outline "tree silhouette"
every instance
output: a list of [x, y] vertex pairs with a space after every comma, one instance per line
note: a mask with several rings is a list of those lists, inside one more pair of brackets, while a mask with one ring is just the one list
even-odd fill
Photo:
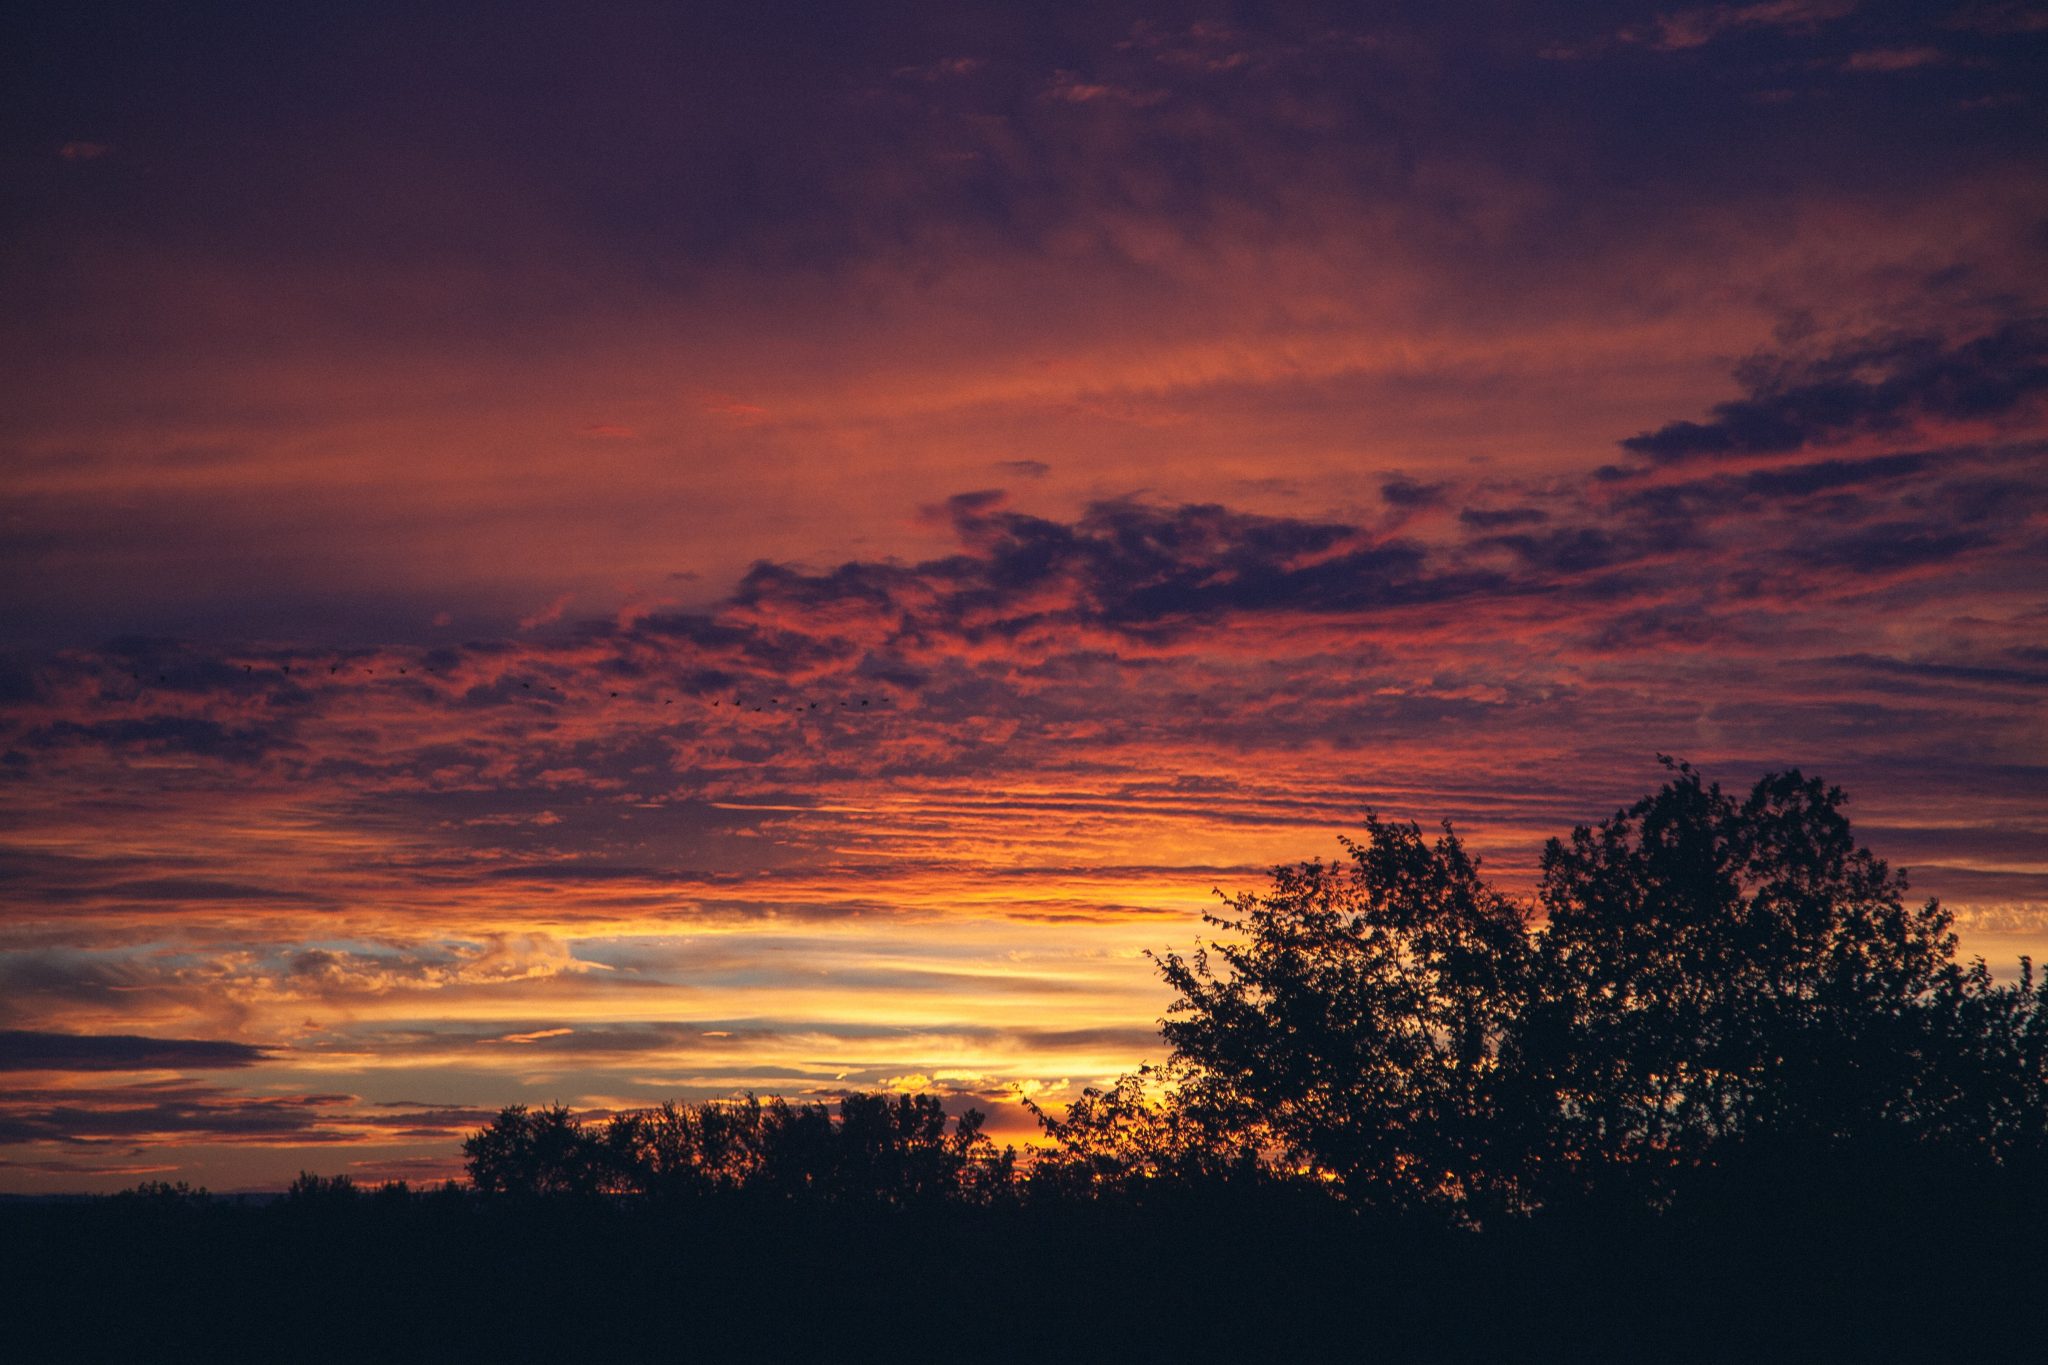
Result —
[[351, 1177], [345, 1174], [326, 1178], [313, 1172], [301, 1171], [288, 1187], [284, 1197], [287, 1204], [307, 1208], [322, 1209], [338, 1205], [348, 1205], [358, 1198], [360, 1191]]
[[492, 1124], [472, 1135], [463, 1145], [470, 1180], [476, 1189], [487, 1194], [517, 1196], [589, 1196], [605, 1191], [613, 1184], [607, 1153], [568, 1109], [558, 1104], [532, 1110], [521, 1104], [503, 1109]]
[[1953, 1150], [2048, 1175], [2048, 975], [2037, 978], [2032, 962], [2023, 957], [2017, 982], [1997, 985], [1981, 958], [1966, 968], [1952, 962], [1944, 969], [1926, 1014], [1925, 1064], [1912, 1120], [1924, 1140]]
[[979, 1157], [988, 1157], [991, 1144], [980, 1132], [984, 1116], [973, 1110], [962, 1116], [952, 1133], [947, 1132], [947, 1116], [937, 1095], [903, 1094], [892, 1100], [886, 1095], [854, 1094], [842, 1100], [834, 1175], [842, 1197], [899, 1202], [927, 1202], [966, 1194]]
[[750, 1094], [742, 1100], [691, 1105], [666, 1102], [656, 1109], [616, 1115], [606, 1127], [605, 1142], [613, 1167], [624, 1173], [627, 1187], [644, 1195], [673, 1197], [736, 1190], [753, 1182], [763, 1163], [765, 1117], [762, 1102]]
[[692, 1105], [668, 1102], [655, 1109], [617, 1114], [600, 1126], [586, 1126], [560, 1105], [530, 1112], [525, 1106], [510, 1106], [463, 1144], [472, 1185], [482, 1194], [515, 1196], [629, 1194], [668, 1198], [700, 1197], [742, 1191], [781, 1197], [853, 1202], [911, 1203], [950, 1200], [984, 1202], [1011, 1182], [1015, 1153], [998, 1153], [981, 1130], [983, 1115], [971, 1110], [950, 1121], [937, 1095], [878, 1095], [853, 1092], [842, 1098], [837, 1120], [826, 1105], [754, 1097]]
[[1634, 1177], [1652, 1184], [1716, 1158], [1732, 1144], [1822, 1150], [1895, 1139], [1915, 1120], [1930, 999], [1956, 947], [1949, 914], [1934, 903], [1908, 908], [1905, 880], [1853, 840], [1840, 791], [1794, 772], [1768, 775], [1740, 803], [1676, 762], [1659, 792], [1545, 850], [1539, 898], [1548, 919], [1537, 941], [1539, 991], [1517, 1037], [1516, 1064], [1551, 1104], [1547, 1170], [1581, 1181]]
[[1199, 1190], [1260, 1177], [1260, 1157], [1271, 1140], [1264, 1127], [1240, 1112], [1226, 1118], [1218, 1106], [1193, 1103], [1195, 1074], [1185, 1063], [1170, 1063], [1125, 1075], [1109, 1088], [1088, 1087], [1057, 1117], [1027, 1098], [1024, 1102], [1051, 1144], [1033, 1160], [1029, 1178], [1032, 1191], [1057, 1198], [1132, 1197], [1160, 1189]]
[[1175, 1089], [1161, 1104], [1142, 1105], [1135, 1080], [1084, 1095], [1061, 1121], [1043, 1121], [1066, 1179], [1157, 1175], [1184, 1160], [1190, 1130], [1216, 1151], [1251, 1145], [1271, 1169], [1326, 1181], [1359, 1206], [1440, 1208], [1468, 1221], [1592, 1196], [1664, 1203], [1691, 1173], [1788, 1163], [1811, 1169], [1843, 1161], [2048, 1162], [2048, 987], [2023, 959], [2020, 982], [2000, 986], [1981, 963], [1960, 967], [1949, 913], [1933, 902], [1908, 905], [1906, 879], [1854, 841], [1842, 791], [1794, 771], [1767, 775], [1739, 801], [1683, 763], [1666, 760], [1671, 777], [1657, 792], [1545, 849], [1535, 916], [1487, 886], [1451, 828], [1431, 844], [1415, 826], [1368, 817], [1364, 841], [1345, 841], [1349, 866], [1310, 862], [1276, 869], [1266, 892], [1228, 898], [1221, 940], [1156, 959], [1176, 998], [1162, 1025]]
[[1339, 1183], [1348, 1197], [1369, 1204], [1493, 1206], [1512, 1197], [1512, 1164], [1499, 1160], [1504, 1115], [1499, 1050], [1527, 995], [1530, 958], [1523, 910], [1482, 882], [1477, 864], [1449, 828], [1432, 844], [1415, 825], [1384, 822], [1369, 813], [1364, 841], [1345, 841], [1349, 867], [1315, 861], [1276, 869], [1269, 891], [1227, 899], [1228, 913], [1206, 917], [1230, 936], [1183, 956], [1167, 952], [1156, 959], [1177, 996], [1161, 1030], [1185, 1076], [1181, 1098], [1212, 1127], [1268, 1133], [1282, 1163]]

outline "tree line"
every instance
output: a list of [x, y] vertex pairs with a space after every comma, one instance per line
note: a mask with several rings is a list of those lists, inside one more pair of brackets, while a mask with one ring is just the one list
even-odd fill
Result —
[[1958, 958], [1951, 914], [1934, 902], [1908, 903], [1906, 879], [1854, 841], [1841, 790], [1794, 771], [1767, 775], [1740, 799], [1670, 759], [1660, 790], [1546, 848], [1533, 907], [1494, 889], [1448, 823], [1437, 836], [1370, 814], [1342, 858], [1277, 868], [1267, 889], [1224, 898], [1209, 942], [1153, 958], [1175, 996], [1161, 1027], [1166, 1059], [1080, 1096], [1058, 1116], [1032, 1105], [1047, 1142], [1027, 1160], [993, 1146], [973, 1110], [950, 1122], [937, 1096], [852, 1094], [830, 1109], [776, 1098], [668, 1105], [587, 1125], [561, 1106], [507, 1109], [463, 1145], [472, 1186], [492, 1196], [754, 1194], [831, 1201], [988, 1203], [1030, 1198], [1128, 1198], [1229, 1187], [1293, 1187], [1365, 1209], [1426, 1212], [1469, 1223], [1603, 1202], [1657, 1209], [1689, 1189], [1787, 1171], [2048, 1169], [2048, 985], [2024, 958], [2011, 982]]
[[938, 1095], [853, 1093], [841, 1099], [837, 1119], [824, 1103], [793, 1104], [779, 1097], [687, 1104], [668, 1102], [654, 1110], [619, 1113], [600, 1125], [585, 1125], [563, 1106], [510, 1107], [463, 1144], [470, 1183], [481, 1194], [510, 1196], [578, 1195], [706, 1196], [739, 1192], [833, 1201], [929, 1202], [941, 1200], [985, 1200], [1015, 1184], [1015, 1150], [998, 1151], [981, 1130], [984, 1116], [972, 1110], [950, 1122]]

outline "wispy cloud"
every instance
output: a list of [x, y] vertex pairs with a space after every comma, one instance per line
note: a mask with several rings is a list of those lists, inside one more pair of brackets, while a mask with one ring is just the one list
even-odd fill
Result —
[[1764, 357], [1745, 366], [1741, 376], [1750, 392], [1748, 397], [1716, 405], [1711, 422], [1678, 421], [1622, 441], [1629, 452], [1668, 462], [1696, 457], [1778, 454], [1863, 433], [1893, 434], [1919, 419], [1950, 422], [1993, 421], [2034, 406], [2048, 389], [2048, 324], [2029, 318], [1956, 344], [1928, 335], [1885, 338], [1812, 360], [1790, 362]]
[[1721, 37], [1747, 30], [1763, 29], [1807, 33], [1855, 12], [1858, 0], [1768, 0], [1764, 3], [1744, 5], [1712, 5], [1660, 13], [1651, 23], [1622, 30], [1623, 40], [1645, 43], [1665, 51], [1679, 51], [1701, 47]]
[[227, 1041], [154, 1038], [131, 1035], [92, 1035], [0, 1030], [0, 1071], [208, 1070], [247, 1067], [265, 1059], [262, 1049]]

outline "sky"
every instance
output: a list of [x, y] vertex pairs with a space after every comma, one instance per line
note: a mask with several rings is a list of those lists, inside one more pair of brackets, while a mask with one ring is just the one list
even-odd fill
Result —
[[1653, 789], [1669, 753], [1735, 789], [1791, 766], [1844, 786], [1860, 838], [1955, 912], [1964, 948], [2009, 975], [2048, 930], [2048, 14], [2010, 3], [1178, 5], [364, 4], [17, 5], [0, 26], [0, 1191], [108, 1190], [150, 1179], [275, 1189], [302, 1168], [369, 1181], [459, 1174], [459, 1139], [505, 1104], [561, 1102], [592, 1116], [672, 1098], [935, 1089], [1022, 1141], [1029, 1112], [1161, 1056], [1155, 950], [1190, 948], [1217, 900], [1383, 816], [1453, 824], [1507, 890], [1528, 895], [1543, 842]]

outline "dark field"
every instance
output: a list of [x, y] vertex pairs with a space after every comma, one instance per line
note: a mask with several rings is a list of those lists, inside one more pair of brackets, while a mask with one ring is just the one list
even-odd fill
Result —
[[1393, 1360], [2027, 1360], [2041, 1339], [2044, 1189], [2012, 1177], [1963, 1181], [1920, 1174], [1750, 1183], [1741, 1194], [1703, 1192], [1667, 1215], [1552, 1214], [1475, 1233], [1355, 1215], [1315, 1195], [1262, 1189], [1179, 1194], [1146, 1201], [1038, 1201], [991, 1207], [854, 1205], [731, 1198], [681, 1203], [482, 1199], [457, 1191], [250, 1203], [165, 1197], [0, 1205], [7, 1357], [16, 1360], [462, 1360], [589, 1352], [597, 1359], [799, 1358], [842, 1360]]

